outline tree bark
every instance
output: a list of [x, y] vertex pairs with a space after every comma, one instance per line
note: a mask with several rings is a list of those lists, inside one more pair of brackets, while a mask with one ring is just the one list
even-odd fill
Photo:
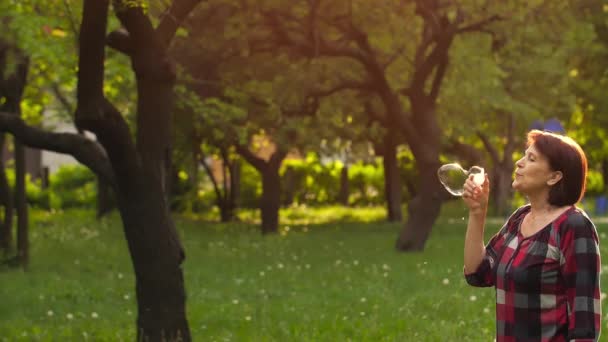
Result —
[[283, 202], [283, 206], [288, 207], [292, 205], [294, 201], [296, 188], [295, 179], [295, 172], [292, 166], [288, 166], [285, 170], [284, 174], [282, 178], [283, 184], [283, 191], [284, 195]]
[[97, 202], [96, 200], [97, 211], [96, 215], [98, 219], [110, 213], [114, 209], [116, 208], [116, 202], [114, 197], [114, 193], [111, 185], [102, 179], [97, 176]]
[[397, 159], [397, 148], [393, 134], [389, 128], [389, 131], [384, 138], [383, 159], [385, 186], [385, 195], [387, 206], [387, 217], [389, 222], [399, 222], [403, 219], [401, 206], [402, 200], [402, 192], [401, 181]]
[[344, 206], [349, 206], [350, 189], [349, 172], [349, 167], [346, 163], [341, 169], [340, 178], [340, 187], [338, 199], [340, 204]]
[[262, 182], [262, 195], [260, 201], [261, 218], [262, 218], [261, 228], [262, 234], [278, 233], [281, 188], [279, 172], [280, 166], [288, 153], [277, 146], [277, 150], [273, 153], [267, 161], [255, 155], [247, 148], [241, 145], [235, 146], [237, 152], [261, 174]]
[[493, 197], [495, 205], [495, 214], [502, 216], [508, 215], [511, 210], [511, 205], [510, 205], [513, 192], [512, 191], [512, 176], [514, 171], [514, 167], [513, 163], [500, 163], [493, 169], [493, 181], [494, 185], [492, 189], [494, 193]]
[[419, 177], [417, 186], [419, 190], [416, 196], [408, 203], [408, 219], [396, 242], [396, 249], [402, 251], [422, 251], [429, 236], [434, 223], [439, 215], [442, 202], [441, 189], [436, 177], [436, 171], [440, 163], [422, 163], [418, 162]]
[[[242, 167], [240, 159], [236, 159], [231, 163], [230, 180], [230, 200], [233, 205], [233, 210], [236, 210], [240, 205], [241, 181], [241, 173]], [[233, 213], [233, 216], [236, 217], [235, 213]]]
[[166, 197], [166, 172], [170, 154], [170, 127], [175, 73], [166, 50], [179, 24], [198, 1], [190, 0], [174, 1], [156, 31], [142, 8], [124, 1], [114, 1], [116, 14], [126, 31], [113, 32], [108, 38], [108, 44], [130, 56], [137, 83], [137, 136], [134, 144], [129, 129], [121, 115], [103, 96], [104, 54], [108, 7], [108, 0], [85, 0], [80, 39], [78, 102], [75, 121], [79, 128], [92, 131], [104, 146], [116, 177], [116, 197], [135, 274], [138, 311], [137, 326], [137, 341], [190, 341], [191, 337], [185, 309], [185, 291], [181, 264], [186, 256], [171, 218]]
[[263, 234], [278, 233], [280, 201], [280, 179], [278, 167], [266, 167], [261, 171], [262, 175], [262, 194], [260, 202], [261, 216], [261, 228]]
[[[17, 216], [17, 253], [15, 261], [25, 269], [27, 269], [29, 262], [28, 212], [27, 208], [26, 189], [26, 164], [25, 147], [19, 138], [14, 138], [15, 178], [14, 197]], [[10, 112], [14, 118], [20, 119], [21, 113], [21, 101], [26, 84], [29, 67], [29, 59], [20, 50], [13, 48], [13, 52], [17, 57], [16, 70], [5, 79], [2, 79], [2, 90], [0, 94], [5, 99], [2, 109]], [[4, 70], [4, 64], [1, 68]]]

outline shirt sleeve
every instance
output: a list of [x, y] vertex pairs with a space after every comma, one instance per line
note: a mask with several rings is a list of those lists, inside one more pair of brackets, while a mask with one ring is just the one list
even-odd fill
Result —
[[466, 280], [469, 285], [477, 287], [486, 287], [495, 286], [495, 269], [499, 261], [499, 259], [505, 246], [507, 237], [517, 224], [517, 222], [521, 216], [526, 210], [526, 206], [524, 206], [519, 208], [514, 212], [496, 235], [492, 237], [485, 247], [485, 256], [475, 272], [466, 275], [466, 270], [462, 269]]
[[495, 285], [494, 269], [497, 262], [497, 250], [499, 250], [504, 243], [505, 238], [505, 234], [508, 224], [506, 224], [501, 229], [488, 243], [485, 248], [486, 253], [481, 263], [475, 271], [475, 272], [468, 274], [465, 273], [465, 279], [469, 285], [477, 287], [489, 287]]
[[587, 216], [579, 212], [574, 212], [565, 222], [561, 235], [560, 248], [562, 252], [561, 269], [565, 284], [568, 307], [568, 341], [597, 341], [599, 337], [601, 324], [600, 275], [601, 263], [600, 264], [599, 241], [595, 227]]

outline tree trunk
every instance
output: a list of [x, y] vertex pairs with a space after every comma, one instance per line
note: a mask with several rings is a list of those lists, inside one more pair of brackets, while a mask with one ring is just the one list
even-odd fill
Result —
[[113, 190], [110, 184], [107, 183], [98, 177], [97, 178], [97, 200], [96, 204], [97, 208], [97, 217], [98, 219], [106, 215], [116, 208]]
[[13, 201], [5, 170], [4, 159], [4, 151], [5, 135], [1, 133], [0, 138], [0, 203], [4, 207], [3, 219], [0, 223], [0, 249], [2, 249], [4, 256], [8, 256], [12, 251], [13, 236], [12, 231], [13, 209]]
[[[230, 202], [232, 203], [233, 211], [239, 207], [240, 203], [241, 169], [241, 163], [240, 159], [236, 159], [231, 163], [230, 178]], [[236, 216], [233, 212], [232, 216], [234, 217]]]
[[408, 209], [408, 219], [396, 242], [396, 249], [402, 251], [422, 251], [429, 236], [434, 223], [439, 215], [442, 202], [441, 187], [436, 176], [436, 171], [440, 163], [418, 163], [418, 168], [419, 172], [418, 189], [417, 195], [409, 202]]
[[29, 247], [28, 224], [28, 214], [26, 194], [25, 152], [25, 148], [19, 141], [15, 139], [15, 197], [14, 195], [17, 215], [17, 260], [21, 266], [27, 269], [29, 262]]
[[131, 184], [121, 187], [117, 194], [118, 204], [129, 249], [132, 259], [136, 280], [136, 292], [138, 309], [137, 328], [137, 341], [190, 341], [191, 337], [186, 316], [184, 282], [181, 265], [184, 258], [184, 253], [168, 209], [162, 189], [162, 181], [156, 176], [151, 175], [147, 170], [142, 170], [137, 179], [131, 179]]
[[339, 203], [343, 205], [344, 206], [349, 206], [350, 189], [349, 174], [349, 168], [347, 164], [346, 164], [341, 168], [340, 180]]
[[393, 135], [389, 130], [384, 140], [383, 160], [385, 184], [385, 195], [387, 206], [387, 217], [389, 222], [399, 222], [403, 219], [401, 206], [402, 198], [402, 193], [401, 180], [397, 160], [397, 147], [395, 143]]
[[502, 216], [508, 215], [511, 210], [510, 201], [512, 197], [511, 185], [512, 181], [512, 176], [514, 169], [513, 163], [499, 163], [493, 171], [493, 198], [495, 205], [495, 214]]
[[284, 191], [283, 206], [287, 207], [291, 206], [293, 203], [295, 195], [295, 176], [294, 171], [292, 166], [288, 166], [285, 171], [283, 178], [283, 193]]
[[260, 204], [262, 223], [262, 234], [277, 233], [278, 231], [280, 200], [280, 178], [278, 168], [268, 166], [262, 170], [262, 187], [263, 189]]

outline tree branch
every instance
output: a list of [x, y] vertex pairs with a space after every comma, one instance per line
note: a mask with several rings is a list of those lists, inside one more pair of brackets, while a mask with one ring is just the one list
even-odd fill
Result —
[[219, 206], [222, 196], [217, 181], [214, 176], [212, 171], [205, 161], [205, 157], [203, 152], [199, 150], [197, 154], [199, 162], [203, 167], [208, 176], [212, 183], [215, 193], [216, 193], [217, 203]]
[[96, 142], [78, 134], [68, 133], [53, 133], [26, 125], [22, 119], [12, 113], [4, 112], [0, 112], [0, 132], [8, 132], [17, 138], [20, 142], [29, 147], [47, 150], [72, 156], [81, 163], [90, 169], [105, 181], [113, 186], [116, 185], [113, 171], [105, 152], [101, 145]]
[[438, 63], [433, 80], [432, 86], [429, 95], [430, 98], [434, 103], [437, 98], [442, 84], [443, 79], [445, 75], [449, 59], [448, 58], [447, 54], [442, 56], [442, 60]]
[[265, 160], [259, 157], [258, 157], [254, 154], [246, 147], [242, 145], [238, 144], [235, 145], [236, 152], [240, 155], [249, 163], [256, 168], [260, 172], [267, 167], [267, 164]]
[[499, 15], [494, 15], [489, 17], [472, 24], [462, 27], [457, 29], [456, 33], [458, 34], [461, 33], [478, 32], [482, 31], [485, 26], [493, 22], [501, 20], [505, 20], [503, 19], [505, 18]]
[[330, 96], [341, 91], [348, 90], [359, 90], [369, 92], [374, 90], [369, 84], [368, 82], [364, 82], [352, 80], [343, 80], [331, 88], [323, 90], [317, 90], [311, 91], [310, 96], [317, 97], [317, 98], [326, 97]]
[[168, 10], [162, 15], [161, 20], [156, 29], [157, 36], [158, 36], [161, 43], [166, 48], [169, 46], [178, 29], [183, 21], [189, 14], [202, 0], [174, 0]]
[[497, 150], [491, 143], [486, 135], [480, 131], [477, 131], [477, 136], [481, 139], [484, 146], [489, 153], [496, 166], [500, 163], [500, 158]]

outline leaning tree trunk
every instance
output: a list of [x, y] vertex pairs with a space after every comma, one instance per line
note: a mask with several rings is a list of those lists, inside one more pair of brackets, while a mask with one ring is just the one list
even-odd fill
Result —
[[260, 206], [262, 223], [262, 234], [276, 233], [278, 232], [280, 201], [280, 177], [278, 168], [274, 168], [269, 166], [262, 171], [262, 194], [260, 202]]
[[2, 249], [4, 256], [8, 256], [12, 251], [13, 233], [12, 235], [13, 209], [13, 201], [5, 170], [4, 159], [4, 151], [5, 135], [1, 133], [0, 138], [0, 204], [2, 204], [4, 210], [3, 215], [3, 219], [0, 223], [0, 249]]
[[[185, 291], [181, 264], [185, 255], [171, 217], [165, 191], [167, 187], [167, 166], [170, 162], [170, 147], [171, 113], [173, 105], [173, 88], [175, 81], [175, 69], [167, 55], [167, 48], [179, 24], [198, 1], [177, 1], [172, 4], [158, 26], [154, 28], [143, 7], [137, 2], [122, 0], [113, 1], [114, 9], [125, 30], [114, 31], [106, 38], [109, 0], [85, 0], [80, 32], [78, 80], [78, 107], [75, 114], [77, 127], [94, 132], [105, 150], [115, 177], [117, 202], [135, 274], [138, 311], [137, 324], [137, 341], [190, 341], [191, 337], [185, 309]], [[120, 112], [105, 99], [103, 93], [103, 81], [106, 43], [130, 57], [133, 71], [136, 76], [137, 94], [136, 141], [131, 135], [130, 130]]]
[[385, 196], [387, 204], [387, 217], [389, 222], [399, 222], [403, 219], [401, 206], [402, 196], [402, 190], [397, 159], [397, 146], [395, 142], [394, 135], [390, 130], [385, 137], [383, 152], [383, 160], [385, 184]]
[[117, 192], [118, 205], [124, 227], [124, 231], [132, 259], [136, 281], [136, 291], [138, 311], [137, 326], [137, 341], [189, 341], [191, 337], [186, 316], [184, 282], [181, 265], [185, 256], [169, 212], [161, 186], [161, 179], [152, 175], [147, 170], [141, 170], [137, 178], [132, 178], [130, 184], [122, 184]]

